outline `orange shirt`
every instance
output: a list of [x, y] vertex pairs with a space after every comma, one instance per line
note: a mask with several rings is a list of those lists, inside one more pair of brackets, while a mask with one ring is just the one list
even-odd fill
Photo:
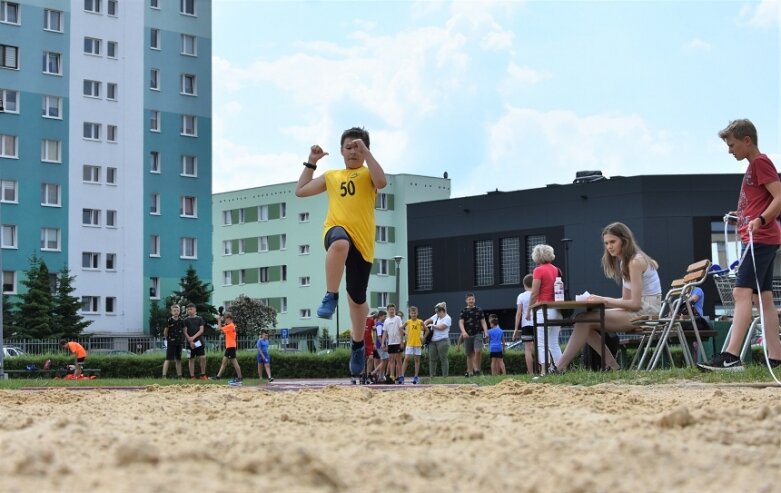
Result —
[[77, 342], [68, 342], [67, 347], [70, 352], [74, 354], [76, 358], [84, 358], [87, 356], [87, 352], [82, 345]]
[[235, 325], [232, 323], [223, 326], [221, 329], [225, 335], [225, 345], [226, 349], [229, 348], [237, 348], [236, 337], [237, 337]]

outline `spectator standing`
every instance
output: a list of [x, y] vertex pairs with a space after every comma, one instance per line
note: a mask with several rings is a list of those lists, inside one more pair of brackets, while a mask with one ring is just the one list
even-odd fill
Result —
[[387, 307], [388, 314], [384, 324], [384, 331], [387, 343], [387, 351], [389, 355], [387, 373], [389, 376], [389, 383], [395, 383], [397, 378], [401, 373], [402, 360], [401, 355], [402, 351], [401, 347], [403, 334], [402, 320], [396, 313], [396, 305], [391, 303]]
[[489, 350], [491, 361], [491, 371], [492, 375], [506, 375], [506, 370], [503, 357], [504, 349], [504, 332], [498, 324], [498, 317], [494, 314], [489, 315], [489, 322], [491, 327], [488, 331]]
[[205, 323], [202, 317], [196, 315], [196, 306], [191, 303], [187, 305], [187, 316], [184, 321], [185, 327], [185, 337], [190, 349], [190, 354], [188, 366], [191, 379], [196, 379], [195, 370], [195, 358], [198, 358], [200, 365], [200, 375], [197, 377], [202, 380], [208, 380], [206, 373], [206, 360], [205, 345], [203, 340], [203, 336]]
[[265, 369], [269, 384], [274, 381], [274, 379], [271, 374], [270, 364], [271, 360], [269, 350], [269, 330], [263, 329], [257, 342], [257, 353], [256, 357], [258, 368], [258, 375], [260, 380], [262, 381], [263, 375], [263, 370]]
[[423, 322], [426, 327], [434, 333], [428, 346], [429, 350], [429, 369], [430, 377], [434, 378], [438, 364], [441, 369], [441, 373], [443, 377], [447, 377], [449, 373], [449, 334], [452, 323], [451, 317], [447, 313], [447, 306], [444, 301], [435, 305], [435, 314]]
[[520, 330], [520, 338], [524, 345], [524, 350], [527, 372], [530, 376], [537, 373], [534, 364], [534, 329], [529, 310], [532, 290], [533, 274], [527, 274], [523, 280], [524, 292], [518, 295], [516, 303], [517, 307], [515, 319], [515, 328], [512, 336], [513, 340], [517, 340], [517, 335]]
[[476, 376], [480, 374], [481, 362], [483, 346], [483, 342], [487, 337], [487, 326], [483, 312], [476, 304], [475, 295], [472, 293], [467, 293], [465, 298], [466, 306], [462, 309], [459, 320], [459, 326], [462, 339], [464, 343], [467, 370], [464, 377]]
[[406, 321], [405, 326], [406, 337], [405, 356], [403, 362], [401, 374], [401, 383], [403, 384], [408, 363], [410, 356], [414, 357], [414, 375], [412, 383], [417, 385], [419, 382], [420, 363], [422, 351], [422, 345], [423, 323], [418, 317], [418, 308], [410, 305], [409, 310], [410, 319]]
[[219, 321], [220, 325], [220, 329], [224, 335], [225, 343], [225, 350], [220, 367], [216, 376], [218, 380], [221, 377], [227, 366], [227, 362], [231, 361], [236, 374], [236, 378], [228, 382], [234, 385], [240, 385], [242, 382], [242, 375], [240, 366], [236, 358], [237, 350], [237, 332], [232, 315], [228, 312], [221, 316]]
[[166, 358], [163, 364], [162, 371], [162, 377], [166, 379], [170, 361], [174, 361], [177, 377], [182, 379], [182, 371], [181, 354], [183, 349], [184, 335], [184, 320], [180, 317], [181, 307], [177, 304], [172, 304], [170, 308], [170, 316], [164, 329], [164, 337], [166, 341]]

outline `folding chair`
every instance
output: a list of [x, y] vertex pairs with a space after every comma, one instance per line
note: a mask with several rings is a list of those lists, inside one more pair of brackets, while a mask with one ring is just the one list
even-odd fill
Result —
[[[669, 344], [671, 338], [676, 338], [681, 346], [685, 364], [694, 367], [694, 361], [688, 346], [686, 332], [692, 333], [698, 345], [701, 359], [707, 359], [696, 320], [695, 313], [691, 305], [691, 296], [693, 288], [703, 283], [707, 276], [710, 265], [710, 260], [705, 259], [689, 265], [683, 278], [674, 280], [662, 303], [658, 317], [646, 317], [633, 321], [633, 325], [639, 328], [642, 332], [642, 337], [635, 356], [630, 367], [640, 370], [645, 369], [650, 371], [656, 368], [665, 351], [672, 365], [672, 354]], [[685, 322], [692, 327], [691, 331], [685, 331], [681, 322]]]

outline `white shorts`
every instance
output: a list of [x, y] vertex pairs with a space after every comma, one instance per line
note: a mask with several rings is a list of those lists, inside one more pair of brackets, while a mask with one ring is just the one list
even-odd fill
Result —
[[422, 353], [422, 348], [420, 347], [413, 347], [407, 346], [405, 349], [405, 355], [411, 355], [420, 356]]

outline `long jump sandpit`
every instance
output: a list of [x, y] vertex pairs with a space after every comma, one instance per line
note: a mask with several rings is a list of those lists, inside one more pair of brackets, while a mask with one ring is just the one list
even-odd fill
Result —
[[248, 386], [238, 388], [208, 385], [152, 386], [135, 391], [107, 390], [0, 391], [0, 488], [2, 492], [253, 492], [634, 492], [699, 492], [714, 488], [724, 491], [781, 492], [781, 388], [681, 384], [637, 386], [610, 384], [586, 387], [539, 384], [508, 380], [492, 387], [434, 386], [407, 391], [383, 391], [365, 386], [332, 385], [317, 389], [280, 391]]

